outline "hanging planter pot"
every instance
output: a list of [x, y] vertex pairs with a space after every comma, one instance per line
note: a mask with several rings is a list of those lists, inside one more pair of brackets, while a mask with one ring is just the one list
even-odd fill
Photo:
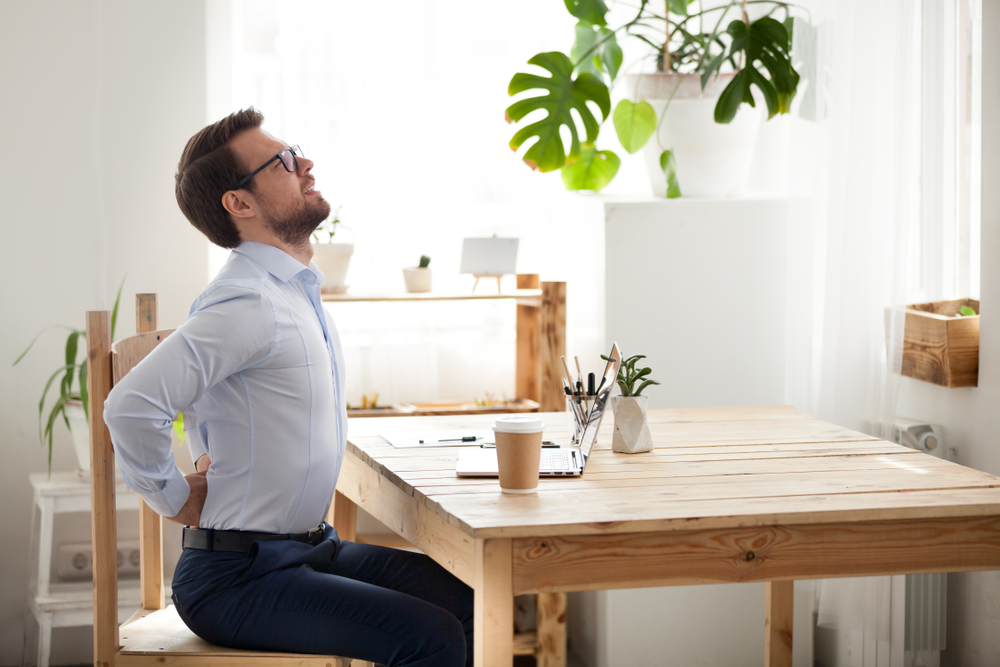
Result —
[[755, 108], [744, 105], [732, 121], [725, 124], [715, 122], [713, 114], [720, 95], [736, 74], [730, 73], [713, 77], [702, 92], [698, 74], [685, 75], [670, 73], [652, 73], [627, 76], [627, 92], [652, 105], [659, 123], [657, 134], [649, 139], [643, 150], [651, 185], [656, 196], [667, 197], [667, 183], [659, 160], [663, 150], [672, 150], [676, 164], [678, 184], [683, 197], [711, 197], [734, 196], [741, 194], [746, 184], [759, 129], [764, 117], [763, 104]]
[[648, 425], [647, 420], [648, 397], [644, 395], [637, 396], [615, 396], [611, 398], [611, 405], [614, 418], [614, 426], [612, 448], [615, 452], [631, 454], [652, 451], [654, 447]]

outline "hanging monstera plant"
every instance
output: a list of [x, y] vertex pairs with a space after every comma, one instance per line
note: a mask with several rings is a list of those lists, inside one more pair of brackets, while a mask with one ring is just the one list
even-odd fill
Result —
[[[598, 142], [603, 125], [610, 115], [621, 146], [631, 155], [646, 146], [663, 120], [648, 102], [622, 99], [611, 113], [610, 90], [622, 70], [623, 54], [617, 36], [626, 35], [645, 43], [651, 50], [645, 57], [657, 57], [657, 71], [698, 76], [702, 89], [725, 68], [736, 73], [715, 104], [714, 118], [717, 123], [730, 123], [742, 104], [756, 105], [753, 89], [757, 88], [767, 107], [768, 117], [789, 112], [800, 79], [791, 62], [791, 6], [781, 2], [752, 2], [771, 6], [769, 13], [751, 22], [746, 10], [747, 0], [691, 12], [692, 0], [661, 0], [659, 10], [648, 0], [642, 0], [633, 19], [613, 29], [607, 26], [608, 9], [603, 0], [564, 0], [568, 12], [576, 18], [575, 40], [569, 55], [559, 52], [539, 53], [527, 61], [550, 75], [516, 73], [507, 88], [510, 96], [533, 93], [514, 102], [506, 111], [507, 122], [518, 123], [534, 112], [542, 112], [517, 129], [509, 145], [516, 152], [528, 144], [521, 157], [530, 168], [545, 172], [560, 170], [567, 190], [601, 190], [616, 176], [621, 160], [613, 151], [599, 149]], [[669, 197], [680, 196], [676, 159], [669, 147], [661, 147], [660, 162]], [[738, 13], [738, 17], [722, 29], [725, 17]], [[784, 13], [784, 23], [770, 16], [781, 9]], [[570, 138], [568, 152], [564, 143], [564, 133]]]

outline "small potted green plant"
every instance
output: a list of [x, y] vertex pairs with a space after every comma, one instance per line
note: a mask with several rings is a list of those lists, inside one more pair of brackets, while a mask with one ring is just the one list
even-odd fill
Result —
[[419, 293], [430, 292], [432, 288], [432, 274], [429, 265], [431, 260], [429, 256], [421, 255], [418, 266], [403, 268], [403, 274], [407, 292], [412, 293]]
[[[651, 370], [648, 366], [636, 369], [636, 364], [646, 355], [635, 355], [622, 361], [616, 381], [622, 394], [611, 397], [611, 405], [614, 416], [614, 428], [612, 444], [613, 451], [631, 454], [652, 451], [653, 445], [647, 421], [648, 396], [641, 394], [649, 385], [659, 385], [660, 383], [650, 378]], [[609, 359], [602, 355], [605, 360]]]
[[[77, 362], [78, 353], [81, 348], [80, 341], [86, 337], [85, 331], [62, 325], [53, 325], [41, 331], [11, 365], [16, 366], [28, 353], [40, 337], [47, 331], [57, 328], [68, 330], [62, 365], [53, 372], [45, 384], [38, 408], [39, 420], [39, 438], [42, 446], [47, 446], [48, 471], [51, 476], [53, 436], [57, 420], [61, 417], [72, 436], [78, 460], [78, 475], [83, 479], [89, 479], [90, 464], [88, 399], [87, 386], [87, 359]], [[123, 278], [114, 303], [111, 318], [111, 336], [113, 340], [122, 288], [124, 284]], [[45, 407], [49, 392], [57, 381], [59, 393], [46, 416]]]
[[335, 293], [344, 293], [347, 289], [346, 278], [354, 248], [354, 243], [334, 243], [334, 238], [341, 222], [339, 217], [340, 207], [314, 231], [311, 238], [313, 253], [313, 261], [323, 273], [325, 277], [322, 287], [324, 291]]

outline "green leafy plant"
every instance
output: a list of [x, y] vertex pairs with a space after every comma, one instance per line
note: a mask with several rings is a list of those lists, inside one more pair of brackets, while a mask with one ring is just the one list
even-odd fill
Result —
[[976, 311], [972, 308], [967, 306], [962, 306], [959, 310], [959, 315], [964, 317], [977, 315]]
[[418, 268], [426, 268], [429, 266], [431, 259], [430, 257], [425, 255], [421, 255], [418, 266]]
[[[652, 385], [659, 385], [660, 383], [647, 377], [651, 374], [651, 369], [647, 367], [636, 369], [636, 363], [640, 360], [646, 358], [645, 355], [635, 355], [622, 361], [619, 370], [616, 381], [621, 391], [622, 396], [639, 396], [646, 387]], [[601, 358], [607, 361], [612, 361], [609, 357], [601, 354]], [[637, 390], [635, 387], [635, 383], [642, 381]]]
[[[538, 53], [527, 62], [549, 72], [548, 76], [516, 72], [507, 89], [511, 97], [529, 91], [543, 91], [538, 95], [517, 100], [506, 109], [507, 122], [517, 123], [536, 110], [544, 114], [516, 131], [509, 144], [515, 152], [531, 139], [535, 139], [521, 157], [531, 169], [547, 172], [561, 169], [563, 183], [568, 190], [601, 190], [616, 176], [621, 160], [614, 152], [596, 148], [600, 130], [610, 113], [621, 146], [631, 155], [646, 145], [662, 121], [647, 101], [620, 100], [611, 114], [610, 91], [622, 70], [623, 54], [617, 38], [627, 35], [652, 49], [642, 60], [656, 57], [657, 71], [698, 77], [702, 90], [724, 70], [735, 74], [718, 99], [714, 112], [715, 122], [730, 123], [743, 103], [756, 106], [752, 88], [758, 88], [768, 109], [768, 117], [789, 112], [800, 79], [791, 62], [792, 4], [775, 0], [736, 0], [706, 9], [699, 1], [696, 12], [690, 9], [695, 0], [661, 0], [664, 11], [653, 10], [650, 0], [640, 0], [634, 18], [612, 29], [607, 23], [608, 7], [603, 0], [563, 0], [569, 13], [576, 18], [575, 41], [569, 55], [559, 52]], [[668, 184], [667, 198], [680, 197], [676, 160], [671, 148], [661, 146], [660, 164]], [[766, 15], [751, 22], [747, 10], [748, 4], [770, 7]], [[567, 129], [571, 144], [567, 152], [560, 129]], [[783, 10], [783, 22], [771, 15]], [[592, 105], [599, 111], [601, 118], [597, 120]]]
[[485, 392], [484, 398], [474, 398], [474, 403], [476, 407], [484, 407], [488, 408], [495, 407], [507, 407], [510, 403], [505, 392], [501, 392], [503, 397], [499, 398], [494, 394], [490, 392]]
[[[89, 413], [87, 379], [87, 360], [78, 363], [77, 359], [80, 340], [86, 338], [86, 331], [62, 325], [54, 325], [40, 331], [29, 345], [11, 365], [16, 366], [29, 352], [42, 334], [53, 329], [65, 329], [69, 331], [64, 350], [64, 362], [47, 380], [38, 406], [40, 443], [48, 448], [48, 470], [51, 475], [52, 448], [54, 427], [57, 419], [62, 416], [67, 428], [71, 430], [70, 423], [65, 411], [68, 402], [74, 400], [82, 402], [84, 411], [89, 423]], [[120, 299], [124, 282], [123, 277], [114, 304], [111, 317], [111, 336], [113, 340], [116, 324]], [[51, 389], [58, 378], [59, 394], [47, 416], [44, 412], [45, 402]]]
[[377, 403], [379, 395], [378, 392], [373, 392], [370, 398], [367, 394], [361, 396], [361, 405], [352, 406], [349, 402], [345, 407], [349, 410], [373, 410], [380, 409]]
[[335, 211], [314, 230], [311, 237], [313, 243], [332, 243], [337, 230], [337, 226], [342, 223], [339, 217], [340, 206]]

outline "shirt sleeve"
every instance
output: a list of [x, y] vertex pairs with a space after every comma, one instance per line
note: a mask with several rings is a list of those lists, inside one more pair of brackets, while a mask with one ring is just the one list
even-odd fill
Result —
[[[106, 401], [104, 415], [113, 443], [117, 462], [127, 486], [141, 495], [148, 505], [159, 514], [170, 517], [179, 514], [190, 493], [190, 487], [175, 462], [171, 448], [171, 424], [174, 417], [202, 397], [206, 391], [229, 376], [265, 361], [274, 350], [277, 327], [274, 311], [269, 299], [259, 290], [241, 286], [221, 285], [200, 297], [186, 322], [162, 342], [115, 386]], [[207, 452], [199, 436], [197, 444], [199, 455]]]
[[191, 455], [192, 463], [196, 463], [201, 456], [208, 453], [207, 448], [202, 437], [196, 410], [193, 404], [182, 410], [184, 417], [184, 431], [187, 439], [186, 441]]

